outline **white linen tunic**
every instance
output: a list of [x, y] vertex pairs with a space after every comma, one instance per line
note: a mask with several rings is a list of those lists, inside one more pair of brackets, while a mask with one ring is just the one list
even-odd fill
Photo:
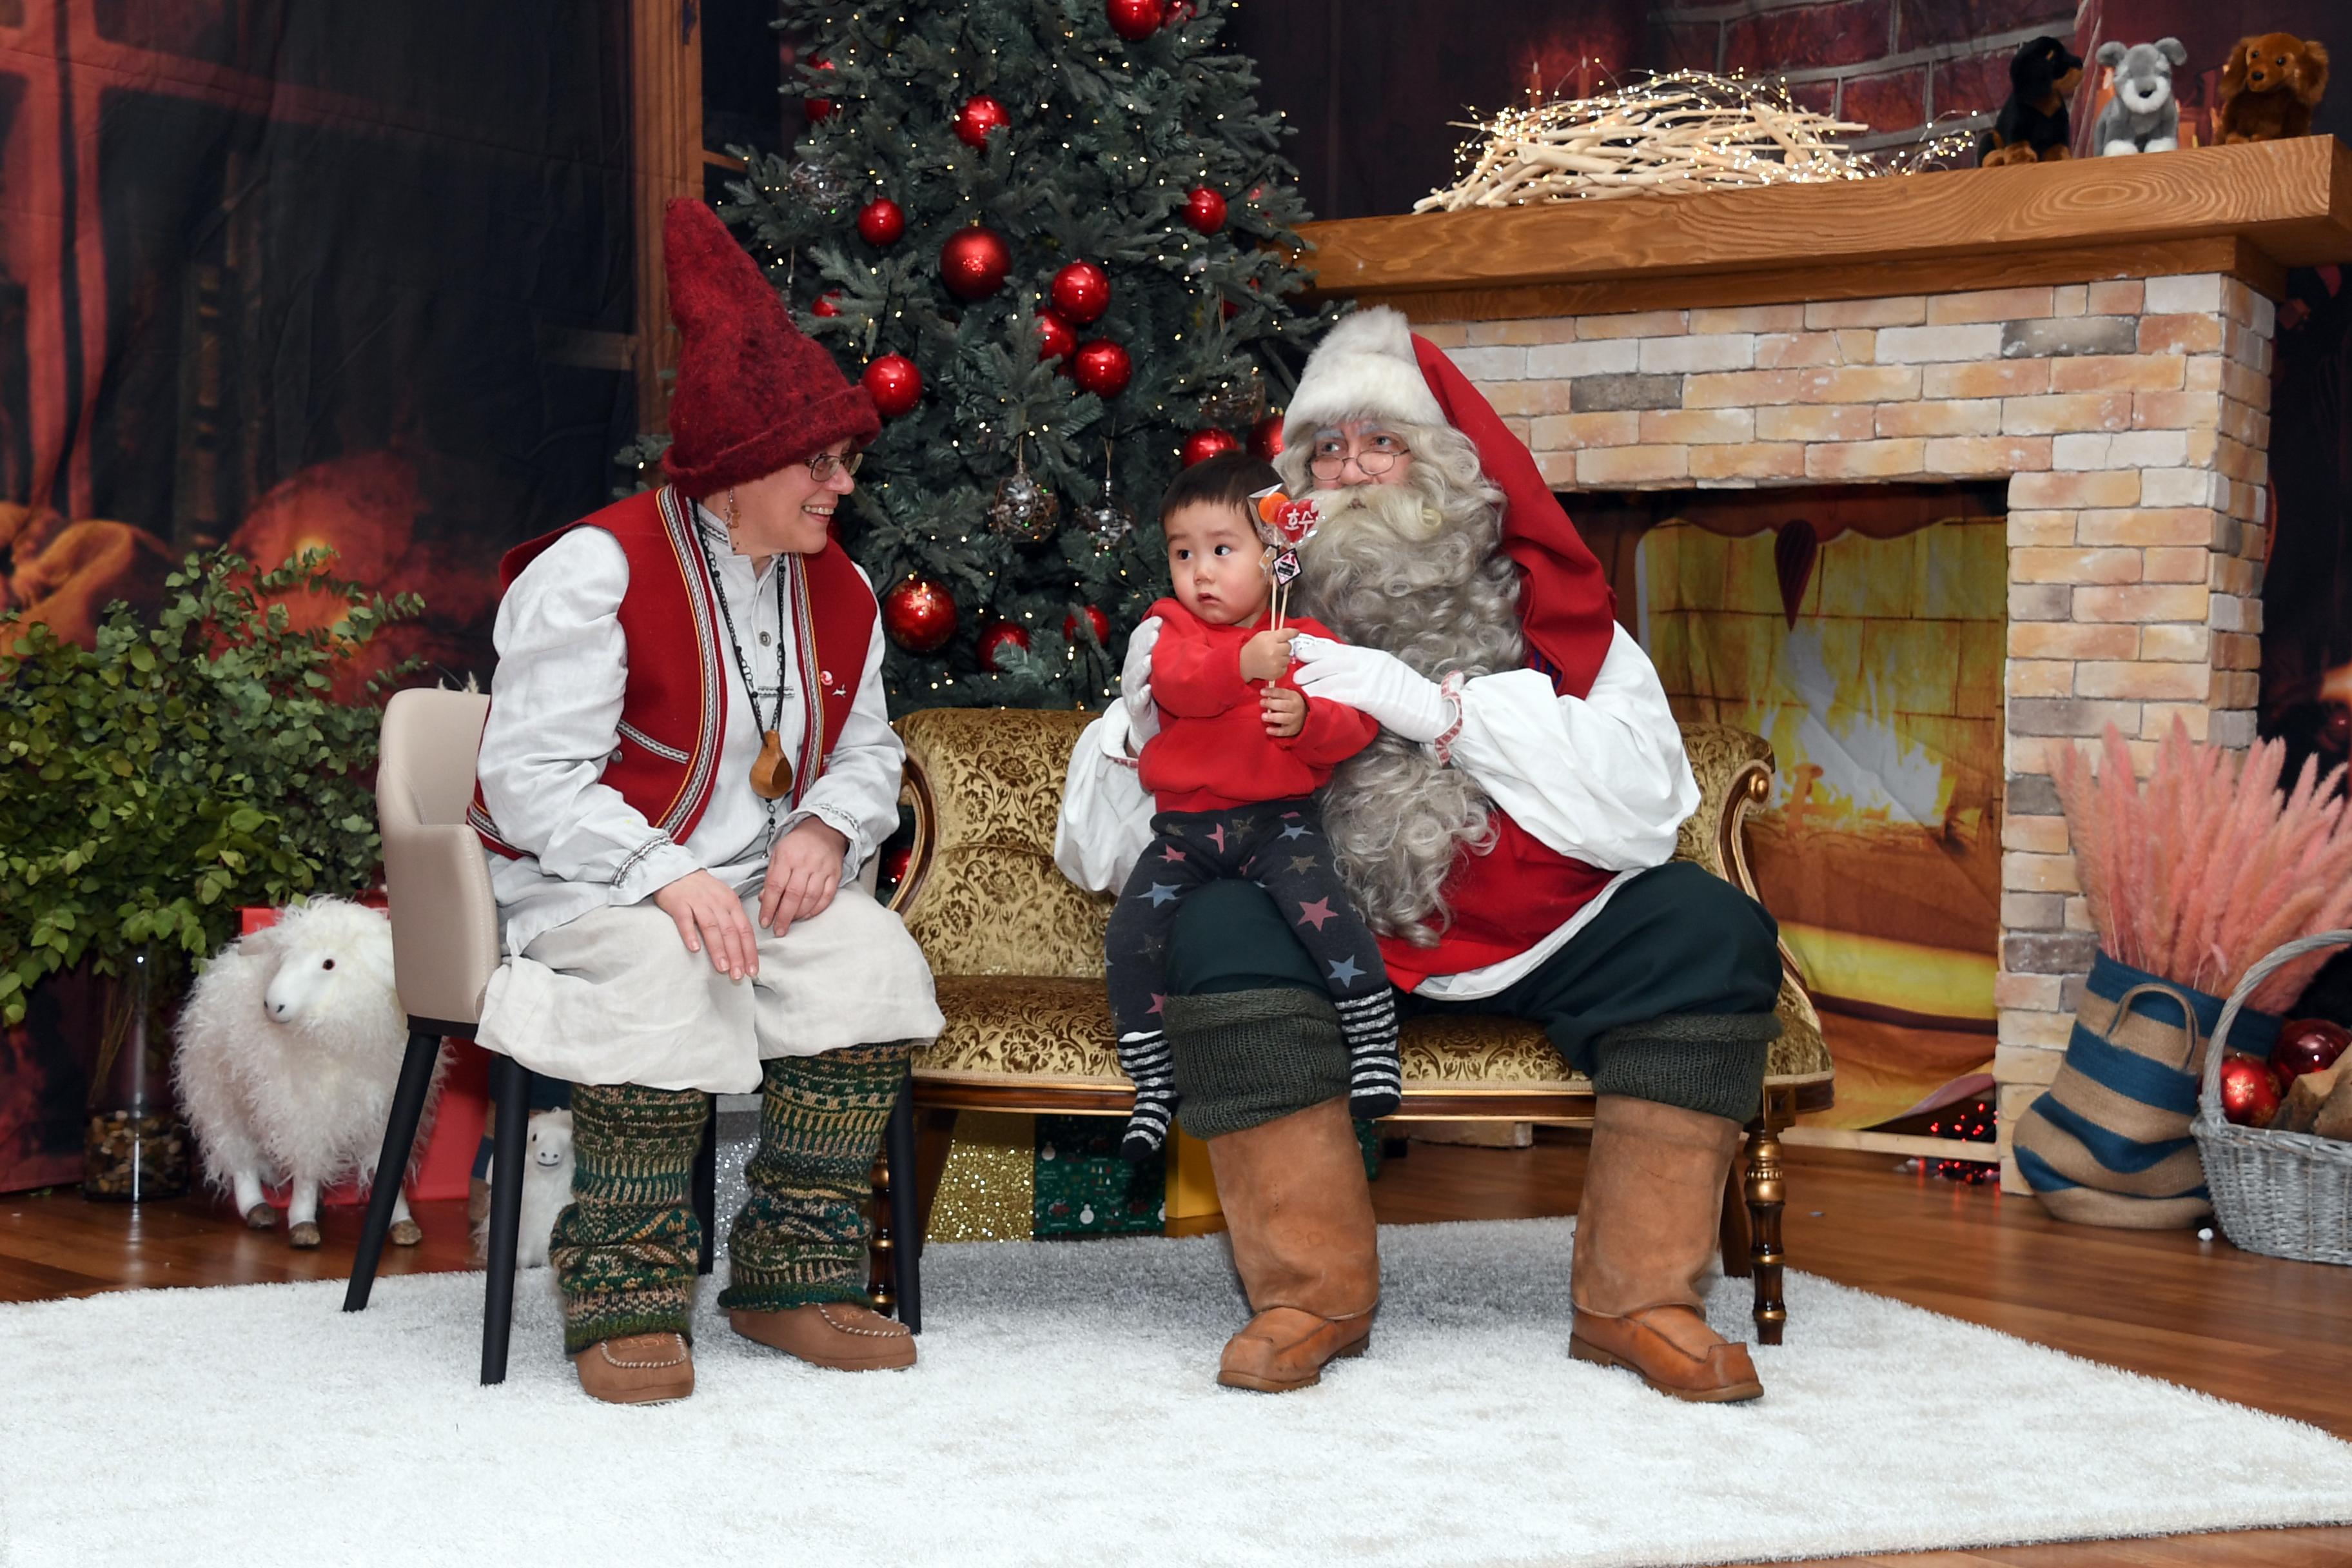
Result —
[[[817, 679], [858, 680], [856, 698], [822, 773], [792, 811], [759, 797], [749, 780], [763, 738], [733, 652], [721, 647], [719, 661], [728, 689], [726, 726], [709, 803], [682, 843], [656, 828], [601, 778], [606, 761], [635, 740], [620, 731], [628, 650], [617, 614], [630, 577], [627, 556], [614, 535], [594, 527], [574, 529], [531, 561], [503, 596], [493, 630], [499, 659], [478, 767], [485, 807], [520, 859], [487, 852], [508, 957], [486, 993], [478, 1039], [542, 1073], [574, 1080], [743, 1092], [758, 1086], [760, 1058], [936, 1035], [941, 1026], [927, 965], [895, 914], [881, 909], [857, 874], [896, 826], [903, 748], [887, 721], [878, 618], [860, 672], [814, 671]], [[772, 845], [811, 816], [839, 830], [848, 841], [835, 907], [776, 938], [761, 934], [760, 975], [733, 984], [685, 945], [651, 895], [683, 876], [706, 869], [742, 894], [753, 919]], [[698, 504], [696, 515], [758, 689], [758, 718], [775, 713], [785, 756], [797, 757], [805, 725], [796, 636], [779, 617], [775, 557], [756, 576], [715, 517]]]
[[[1502, 671], [1469, 680], [1463, 689], [1463, 726], [1451, 749], [1452, 764], [1463, 770], [1523, 828], [1550, 848], [1618, 875], [1561, 926], [1519, 955], [1482, 968], [1428, 978], [1414, 992], [1435, 1001], [1468, 1001], [1496, 994], [1528, 975], [1592, 921], [1629, 877], [1671, 859], [1680, 825], [1698, 806], [1699, 795], [1666, 695], [1645, 652], [1620, 625], [1591, 690], [1584, 698], [1559, 696], [1547, 676], [1533, 668]], [[1130, 733], [1124, 704], [1114, 703], [1086, 731], [1071, 758], [1056, 833], [1055, 863], [1075, 884], [1097, 892], [1118, 889], [1150, 837], [1151, 796], [1142, 789], [1129, 747]]]

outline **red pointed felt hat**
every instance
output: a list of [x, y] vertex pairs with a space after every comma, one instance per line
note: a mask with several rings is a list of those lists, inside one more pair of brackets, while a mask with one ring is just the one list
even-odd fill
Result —
[[671, 313], [681, 335], [678, 371], [668, 415], [673, 442], [664, 458], [664, 468], [685, 493], [697, 500], [806, 459], [845, 437], [863, 445], [879, 434], [879, 418], [868, 392], [845, 376], [829, 353], [795, 329], [774, 289], [708, 205], [680, 197], [665, 208], [664, 253]]

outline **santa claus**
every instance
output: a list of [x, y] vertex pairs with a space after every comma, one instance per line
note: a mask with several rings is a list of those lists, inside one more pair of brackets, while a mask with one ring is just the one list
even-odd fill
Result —
[[[1298, 685], [1377, 719], [1383, 735], [1334, 774], [1324, 805], [1340, 878], [1381, 942], [1403, 1014], [1487, 1013], [1535, 1021], [1598, 1096], [1571, 1275], [1574, 1356], [1630, 1369], [1660, 1392], [1698, 1402], [1748, 1400], [1762, 1393], [1748, 1351], [1710, 1330], [1701, 1306], [1731, 1159], [1759, 1103], [1780, 975], [1775, 922], [1754, 900], [1695, 865], [1668, 862], [1698, 795], [1662, 684], [1638, 644], [1616, 623], [1608, 583], [1524, 447], [1450, 361], [1393, 310], [1374, 308], [1339, 322], [1310, 357], [1286, 414], [1280, 468], [1291, 493], [1310, 495], [1324, 521], [1301, 550], [1303, 606], [1345, 640], [1297, 638]], [[1374, 1215], [1347, 1108], [1348, 1062], [1326, 989], [1268, 896], [1254, 883], [1224, 880], [1192, 892], [1168, 944], [1165, 1022], [1186, 1129], [1205, 1140], [1253, 1318], [1224, 1349], [1220, 1382], [1276, 1391], [1314, 1384], [1326, 1362], [1365, 1349], [1379, 1293]], [[1056, 861], [1082, 887], [1116, 889], [1149, 836], [1151, 807], [1133, 763], [1158, 723], [1149, 683], [1153, 622], [1130, 639], [1121, 699], [1091, 725], [1071, 759]]]

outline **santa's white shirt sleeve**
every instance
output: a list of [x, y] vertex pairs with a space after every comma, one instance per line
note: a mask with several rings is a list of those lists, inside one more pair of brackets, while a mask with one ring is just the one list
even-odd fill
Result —
[[[1532, 972], [1589, 923], [1631, 875], [1665, 863], [1673, 855], [1680, 825], [1698, 805], [1700, 795], [1662, 684], [1641, 646], [1619, 625], [1590, 692], [1582, 698], [1559, 696], [1541, 671], [1522, 668], [1477, 678], [1463, 688], [1463, 729], [1452, 744], [1451, 759], [1525, 830], [1553, 849], [1619, 876], [1559, 929], [1518, 956], [1481, 969], [1432, 977], [1415, 991], [1434, 1000], [1471, 1000], [1497, 994]], [[1072, 881], [1093, 891], [1117, 889], [1149, 840], [1152, 803], [1133, 765], [1125, 709], [1116, 702], [1083, 733], [1070, 762], [1056, 832], [1055, 863]]]
[[[694, 870], [709, 870], [739, 891], [761, 883], [772, 844], [810, 816], [828, 823], [847, 838], [842, 879], [849, 882], [894, 828], [904, 749], [888, 725], [878, 616], [850, 712], [821, 773], [792, 812], [759, 798], [749, 780], [763, 740], [733, 654], [719, 649], [728, 691], [727, 728], [709, 803], [686, 840], [674, 842], [600, 779], [616, 749], [634, 742], [620, 732], [627, 646], [617, 617], [630, 573], [620, 542], [600, 528], [578, 528], [550, 545], [517, 577], [501, 600], [492, 633], [499, 658], [478, 765], [485, 806], [508, 842], [529, 852], [519, 859], [488, 853], [507, 952], [520, 954], [536, 935], [604, 905], [636, 903]], [[799, 681], [835, 671], [803, 672], [778, 611], [774, 558], [754, 577], [749, 559], [731, 553], [717, 520], [696, 509], [752, 671], [761, 717], [778, 712], [778, 677], [787, 694], [777, 726], [785, 755], [796, 757], [805, 727]]]

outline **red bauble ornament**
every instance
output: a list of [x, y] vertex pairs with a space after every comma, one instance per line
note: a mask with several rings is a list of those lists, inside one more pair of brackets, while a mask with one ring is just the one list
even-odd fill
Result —
[[1253, 457], [1270, 462], [1284, 450], [1283, 426], [1284, 416], [1278, 412], [1266, 415], [1252, 426], [1247, 440], [1247, 448]]
[[2232, 1123], [2256, 1127], [2265, 1126], [2278, 1109], [2282, 1091], [2276, 1076], [2263, 1060], [2232, 1053], [2224, 1059], [2220, 1069], [2220, 1089], [2224, 1115]]
[[987, 298], [1003, 286], [1011, 268], [1011, 253], [1004, 238], [989, 228], [977, 226], [959, 231], [942, 246], [940, 265], [942, 279], [950, 292], [967, 301]]
[[996, 655], [999, 649], [1008, 646], [1023, 651], [1028, 650], [1031, 645], [1029, 634], [1024, 628], [1007, 621], [997, 621], [983, 628], [977, 638], [977, 659], [983, 669], [992, 670], [998, 668]]
[[1071, 373], [1077, 384], [1084, 390], [1105, 399], [1116, 397], [1129, 385], [1132, 374], [1131, 358], [1120, 344], [1099, 339], [1077, 347], [1071, 362]]
[[910, 864], [912, 845], [908, 842], [892, 842], [884, 847], [881, 853], [881, 881], [893, 887], [904, 880]]
[[861, 379], [879, 412], [886, 417], [898, 417], [915, 409], [921, 397], [924, 384], [919, 367], [904, 356], [894, 353], [882, 355], [868, 364]]
[[1049, 291], [1055, 310], [1073, 325], [1085, 327], [1102, 317], [1110, 303], [1110, 286], [1107, 272], [1095, 263], [1080, 261], [1067, 264], [1055, 274]]
[[1160, 26], [1164, 16], [1162, 0], [1107, 0], [1106, 9], [1110, 26], [1122, 38], [1133, 43], [1148, 37]]
[[2284, 1022], [2268, 1061], [2283, 1088], [2291, 1087], [2295, 1079], [2306, 1073], [2322, 1071], [2334, 1065], [2352, 1044], [2352, 1032], [2334, 1022], [2323, 1018], [2291, 1019]]
[[1194, 0], [1167, 0], [1163, 16], [1163, 26], [1181, 26], [1192, 20], [1196, 11]]
[[936, 580], [912, 574], [891, 587], [881, 603], [886, 631], [899, 647], [910, 652], [929, 653], [943, 646], [954, 634], [960, 617], [952, 594]]
[[1076, 334], [1070, 323], [1053, 311], [1040, 313], [1036, 321], [1040, 344], [1039, 358], [1043, 360], [1066, 359], [1076, 347]]
[[858, 233], [870, 244], [878, 247], [893, 244], [904, 235], [906, 225], [905, 214], [898, 203], [887, 198], [878, 198], [861, 208], [856, 221]]
[[[1110, 625], [1108, 616], [1099, 607], [1089, 605], [1083, 607], [1082, 612], [1097, 643], [1108, 647], [1110, 632]], [[1079, 612], [1074, 612], [1066, 616], [1062, 628], [1066, 640], [1074, 645], [1081, 640]]]
[[990, 95], [979, 94], [968, 100], [955, 117], [952, 129], [958, 139], [974, 149], [984, 149], [991, 132], [1009, 127], [1009, 113], [1001, 102]]
[[1214, 235], [1223, 226], [1227, 214], [1227, 201], [1222, 195], [1205, 186], [1195, 187], [1189, 193], [1184, 211], [1185, 223], [1204, 236]]
[[840, 294], [838, 290], [828, 290], [815, 300], [811, 308], [811, 313], [815, 316], [828, 318], [836, 317], [840, 314], [839, 306]]
[[1182, 465], [1188, 468], [1222, 453], [1241, 449], [1242, 442], [1228, 431], [1215, 428], [1207, 428], [1195, 431], [1186, 437], [1181, 448]]
[[[836, 104], [830, 97], [803, 97], [803, 110], [805, 117], [812, 124], [823, 121], [834, 112]], [[812, 69], [830, 72], [835, 68], [829, 61], [821, 58], [811, 61]]]

